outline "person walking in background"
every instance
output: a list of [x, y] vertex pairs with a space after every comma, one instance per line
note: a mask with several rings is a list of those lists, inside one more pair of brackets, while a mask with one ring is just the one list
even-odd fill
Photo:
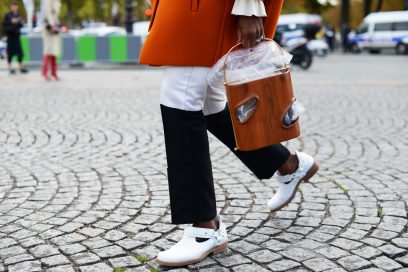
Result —
[[351, 31], [350, 26], [349, 28], [348, 24], [344, 23], [342, 26], [341, 36], [342, 40], [342, 44], [343, 52], [346, 53], [349, 51], [349, 35]]
[[12, 67], [12, 61], [15, 56], [19, 63], [19, 68], [21, 73], [26, 73], [29, 71], [24, 67], [23, 60], [23, 52], [21, 43], [20, 38], [20, 34], [21, 36], [20, 30], [23, 25], [23, 21], [21, 16], [18, 11], [19, 7], [18, 3], [13, 1], [10, 5], [10, 12], [6, 14], [4, 19], [3, 24], [4, 31], [7, 37], [7, 47], [8, 65], [8, 69], [10, 74], [15, 74], [15, 70]]
[[335, 37], [336, 33], [333, 24], [329, 24], [326, 26], [325, 37], [326, 41], [330, 48], [331, 52], [333, 52], [335, 48]]
[[57, 62], [56, 58], [60, 55], [61, 47], [60, 43], [59, 26], [59, 21], [58, 17], [60, 12], [61, 4], [61, 0], [45, 0], [44, 20], [43, 37], [43, 63], [42, 76], [47, 80], [51, 79], [48, 73], [50, 67], [51, 71], [51, 77], [56, 80], [60, 79], [57, 74]]
[[294, 197], [300, 182], [309, 180], [320, 168], [314, 158], [302, 152], [291, 153], [285, 146], [279, 144], [249, 152], [237, 151], [231, 119], [224, 91], [217, 91], [208, 86], [207, 77], [212, 65], [216, 62], [239, 40], [245, 48], [253, 47], [265, 39], [273, 37], [284, 0], [232, 0], [224, 1], [216, 0], [196, 1], [182, 0], [178, 1], [168, 0], [154, 0], [152, 4], [153, 9], [149, 35], [144, 44], [140, 57], [140, 63], [166, 66], [160, 96], [160, 100], [167, 159], [172, 224], [193, 224], [184, 230], [184, 234], [180, 241], [169, 249], [159, 253], [156, 259], [157, 263], [164, 266], [182, 266], [199, 262], [212, 253], [216, 254], [226, 250], [228, 243], [226, 227], [217, 211], [207, 129], [222, 142], [260, 179], [269, 179], [278, 171], [279, 188], [266, 204], [271, 212], [276, 212], [288, 204]]

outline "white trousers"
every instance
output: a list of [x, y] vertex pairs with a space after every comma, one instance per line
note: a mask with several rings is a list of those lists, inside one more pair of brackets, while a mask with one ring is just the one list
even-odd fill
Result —
[[203, 111], [204, 115], [214, 114], [223, 111], [226, 105], [226, 92], [214, 90], [208, 86], [207, 78], [210, 68], [204, 67], [183, 67], [167, 66], [164, 71], [164, 76], [160, 93], [160, 103], [165, 106], [187, 111]]

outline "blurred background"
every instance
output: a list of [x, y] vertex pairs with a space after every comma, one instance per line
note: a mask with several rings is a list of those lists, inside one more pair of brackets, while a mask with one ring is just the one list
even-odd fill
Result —
[[[303, 68], [307, 69], [311, 64], [311, 58], [316, 55], [322, 57], [339, 50], [345, 53], [359, 53], [368, 52], [374, 54], [382, 53], [395, 54], [408, 54], [408, 0], [286, 0], [283, 15], [280, 20], [276, 40], [289, 51], [295, 55], [295, 61]], [[129, 63], [137, 63], [140, 49], [148, 32], [149, 20], [152, 14], [149, 0], [62, 0], [61, 18], [61, 31], [63, 39], [63, 50], [58, 62], [72, 65], [76, 65], [88, 62]], [[21, 39], [24, 52], [24, 61], [27, 65], [41, 63], [41, 32], [43, 19], [42, 12], [43, 0], [20, 0], [20, 11], [25, 20]], [[0, 55], [2, 59], [6, 58], [6, 49], [7, 40], [0, 24]], [[9, 1], [3, 0], [0, 4], [0, 15], [4, 16], [9, 10]]]

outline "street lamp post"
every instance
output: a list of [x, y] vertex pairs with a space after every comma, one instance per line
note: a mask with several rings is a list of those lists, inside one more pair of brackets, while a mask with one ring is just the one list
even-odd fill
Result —
[[132, 32], [133, 34], [133, 22], [134, 24], [133, 10], [134, 6], [133, 5], [133, 0], [126, 0], [125, 8], [126, 10], [126, 15], [125, 24], [127, 33], [131, 34]]

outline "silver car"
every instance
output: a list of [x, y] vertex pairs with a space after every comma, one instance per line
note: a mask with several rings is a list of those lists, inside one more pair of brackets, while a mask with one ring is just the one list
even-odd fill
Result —
[[5, 59], [6, 57], [6, 49], [7, 47], [6, 38], [4, 38], [0, 40], [0, 59]]

